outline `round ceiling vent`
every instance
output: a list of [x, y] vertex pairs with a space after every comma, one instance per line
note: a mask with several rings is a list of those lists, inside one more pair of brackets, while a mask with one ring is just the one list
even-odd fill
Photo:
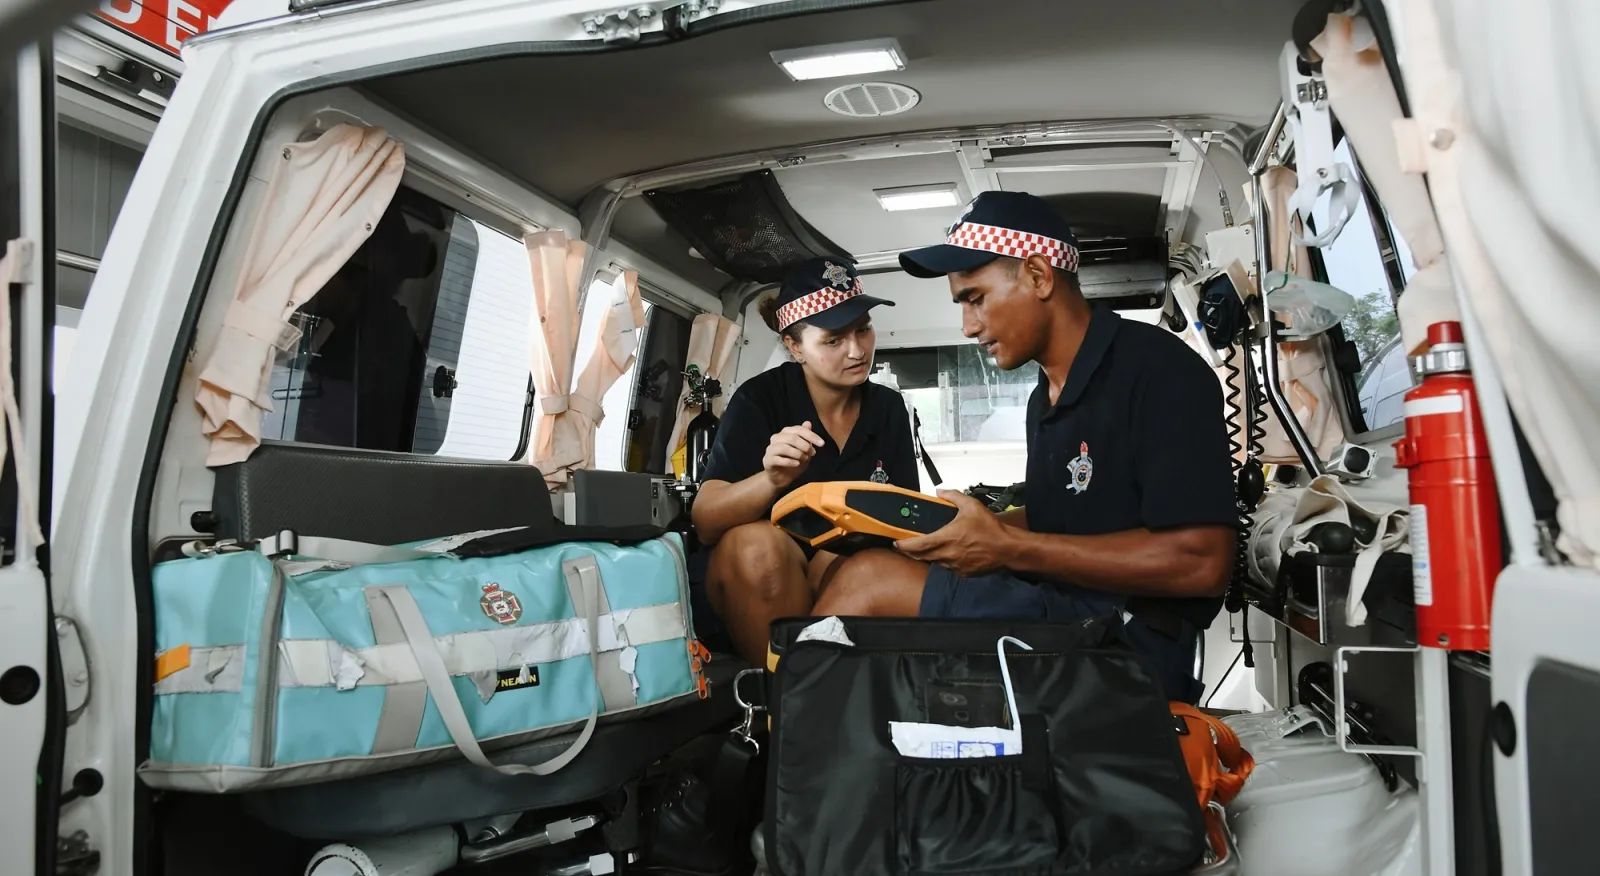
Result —
[[870, 82], [848, 85], [835, 89], [826, 95], [823, 101], [829, 110], [848, 117], [867, 118], [899, 114], [910, 110], [920, 102], [920, 93], [909, 87], [895, 83], [881, 82]]

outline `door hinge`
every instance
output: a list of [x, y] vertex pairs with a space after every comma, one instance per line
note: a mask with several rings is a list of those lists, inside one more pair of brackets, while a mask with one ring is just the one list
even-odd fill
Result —
[[641, 5], [631, 8], [618, 10], [582, 20], [583, 28], [589, 36], [599, 38], [607, 43], [633, 43], [639, 40], [644, 29], [659, 17], [656, 9], [645, 5]]
[[76, 721], [88, 703], [91, 689], [91, 673], [86, 651], [78, 625], [71, 618], [57, 615], [54, 619], [54, 627], [57, 638], [64, 685], [66, 708], [69, 724]]
[[59, 837], [57, 843], [56, 870], [57, 876], [90, 876], [98, 871], [101, 854], [89, 845], [89, 836], [85, 831], [79, 830], [65, 837]]

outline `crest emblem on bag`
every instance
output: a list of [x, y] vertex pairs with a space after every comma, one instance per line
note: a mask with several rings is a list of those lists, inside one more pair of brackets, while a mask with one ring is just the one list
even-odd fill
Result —
[[845, 267], [834, 264], [830, 262], [825, 262], [825, 268], [822, 274], [823, 278], [832, 286], [843, 288], [848, 288], [850, 284], [850, 279], [848, 271]]
[[492, 583], [482, 587], [483, 595], [480, 600], [480, 606], [485, 615], [500, 624], [507, 625], [514, 623], [520, 618], [523, 609], [517, 596], [509, 591], [502, 590], [499, 584]]
[[881, 459], [870, 476], [871, 483], [885, 484], [889, 483], [889, 477], [883, 466]]
[[1081, 494], [1086, 491], [1091, 481], [1093, 470], [1093, 463], [1089, 453], [1087, 442], [1080, 442], [1080, 454], [1069, 462], [1067, 468], [1070, 479], [1067, 488], [1077, 494]]

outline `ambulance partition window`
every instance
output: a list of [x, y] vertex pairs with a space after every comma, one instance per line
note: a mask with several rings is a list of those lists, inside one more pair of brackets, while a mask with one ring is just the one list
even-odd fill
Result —
[[1012, 371], [1003, 371], [975, 343], [935, 347], [883, 350], [876, 354], [875, 369], [887, 369], [919, 415], [922, 438], [927, 445], [979, 442], [1026, 442], [1026, 404], [1038, 381], [1038, 366], [1031, 362]]
[[500, 461], [512, 459], [523, 442], [532, 397], [529, 374], [532, 280], [523, 243], [402, 186], [370, 237], [328, 283], [294, 317], [303, 334], [297, 347], [275, 360], [270, 383], [273, 408], [263, 419], [263, 438], [332, 446]]
[[[1353, 375], [1353, 400], [1346, 391], [1347, 412], [1355, 432], [1374, 431], [1398, 424], [1402, 419], [1403, 395], [1413, 387], [1409, 366], [1401, 342], [1396, 305], [1404, 283], [1414, 271], [1410, 250], [1389, 222], [1370, 187], [1363, 186], [1359, 202], [1354, 208], [1350, 219], [1336, 239], [1319, 250], [1327, 281], [1355, 298], [1353, 310], [1340, 322], [1344, 338], [1349, 344], [1343, 353], [1358, 360], [1341, 363], [1346, 374]], [[1328, 199], [1324, 196], [1313, 209], [1313, 224], [1324, 228], [1329, 220]], [[1358, 167], [1347, 140], [1342, 140], [1335, 151], [1336, 160]]]
[[[632, 402], [623, 425], [623, 468], [628, 471], [656, 474], [670, 474], [668, 445], [677, 416], [679, 399], [683, 384], [683, 370], [687, 361], [692, 319], [661, 304], [649, 308], [645, 330], [631, 380], [625, 375], [616, 386], [627, 386]], [[605, 409], [611, 410], [609, 399]]]

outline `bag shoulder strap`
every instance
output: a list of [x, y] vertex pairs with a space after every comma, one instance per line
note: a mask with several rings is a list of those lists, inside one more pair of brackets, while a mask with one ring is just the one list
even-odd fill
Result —
[[932, 483], [936, 487], [942, 485], [942, 478], [926, 450], [920, 430], [920, 415], [913, 410], [912, 414], [914, 445], [915, 451], [919, 458]]
[[447, 731], [458, 749], [469, 762], [511, 776], [553, 774], [575, 760], [588, 744], [596, 728], [602, 697], [598, 672], [599, 610], [601, 579], [594, 557], [579, 557], [563, 564], [563, 571], [573, 591], [582, 594], [591, 670], [596, 676], [591, 711], [576, 740], [556, 756], [538, 764], [494, 764], [485, 755], [471, 727], [437, 645], [409, 589], [401, 584], [377, 589], [393, 608], [407, 643], [417, 663]]

